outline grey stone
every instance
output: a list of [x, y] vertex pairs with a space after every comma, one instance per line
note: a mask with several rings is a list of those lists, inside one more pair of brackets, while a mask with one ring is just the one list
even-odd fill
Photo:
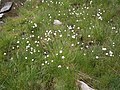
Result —
[[0, 21], [0, 25], [3, 24], [5, 23], [2, 21]]
[[56, 25], [61, 25], [62, 23], [62, 22], [58, 20], [54, 20], [53, 24]]
[[3, 13], [10, 10], [13, 4], [13, 2], [6, 2], [4, 6], [1, 8], [0, 13]]
[[2, 18], [4, 14], [2, 12], [0, 15], [0, 18]]
[[85, 82], [77, 80], [77, 81], [81, 88], [81, 90], [96, 90], [88, 86]]

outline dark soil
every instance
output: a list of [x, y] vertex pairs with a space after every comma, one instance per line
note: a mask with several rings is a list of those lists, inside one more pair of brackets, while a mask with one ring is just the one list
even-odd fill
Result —
[[18, 16], [18, 14], [16, 10], [20, 9], [18, 8], [21, 7], [26, 0], [1, 0], [0, 9], [3, 7], [6, 2], [13, 2], [13, 5], [10, 11], [6, 12], [4, 17], [2, 18], [9, 17], [14, 17]]

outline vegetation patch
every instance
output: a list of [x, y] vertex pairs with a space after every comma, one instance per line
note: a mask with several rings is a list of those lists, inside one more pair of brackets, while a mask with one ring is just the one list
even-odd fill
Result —
[[[118, 14], [120, 5], [119, 0], [111, 0], [107, 1], [99, 0], [47, 0], [26, 0], [23, 6], [17, 11], [19, 12], [17, 17], [9, 17], [4, 19], [6, 23], [0, 27], [0, 89], [3, 90], [79, 90], [77, 80], [81, 80], [85, 82], [90, 86], [96, 89], [101, 90], [120, 90], [120, 77], [119, 73], [120, 63], [120, 49], [119, 51], [120, 45], [120, 19]], [[55, 25], [54, 22], [55, 20], [60, 21], [60, 25]]]

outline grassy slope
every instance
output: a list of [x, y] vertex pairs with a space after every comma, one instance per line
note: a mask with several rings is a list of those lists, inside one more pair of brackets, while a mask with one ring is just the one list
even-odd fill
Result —
[[[7, 23], [3, 26], [0, 27], [0, 89], [5, 90], [54, 90], [52, 89], [59, 90], [76, 90], [76, 86], [75, 83], [77, 79], [81, 79], [86, 82], [91, 86], [99, 90], [120, 90], [120, 78], [119, 74], [120, 62], [120, 27], [120, 23], [119, 12], [120, 4], [119, 0], [105, 0], [107, 1], [99, 0], [93, 0], [92, 4], [90, 4], [89, 0], [73, 0], [52, 0], [53, 3], [49, 0], [45, 0], [49, 2], [40, 3], [32, 0], [25, 3], [24, 7], [19, 10], [19, 17], [13, 18], [7, 18], [6, 21]], [[54, 26], [53, 23], [54, 19], [58, 19], [64, 24], [59, 26]], [[71, 25], [76, 27], [72, 30], [69, 30], [67, 26], [71, 26]], [[101, 13], [102, 20], [98, 19], [97, 13]], [[102, 50], [102, 48], [106, 48], [106, 51]], [[81, 76], [81, 72], [82, 73], [86, 74]], [[36, 23], [38, 27], [34, 27]], [[62, 57], [66, 57], [63, 59]], [[61, 68], [58, 67], [61, 66]]]

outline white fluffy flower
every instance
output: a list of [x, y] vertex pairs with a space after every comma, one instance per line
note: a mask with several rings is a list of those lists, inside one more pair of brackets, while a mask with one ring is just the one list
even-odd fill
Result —
[[59, 53], [62, 53], [64, 51], [60, 50]]
[[61, 68], [61, 65], [58, 65], [58, 68]]
[[54, 62], [54, 60], [51, 60], [51, 62]]
[[25, 59], [28, 59], [26, 56]]
[[44, 63], [42, 63], [42, 66], [44, 66]]
[[99, 59], [99, 56], [96, 56], [96, 59]]
[[102, 50], [104, 51], [108, 50], [107, 49], [103, 47]]
[[65, 59], [65, 56], [62, 56], [62, 59]]

